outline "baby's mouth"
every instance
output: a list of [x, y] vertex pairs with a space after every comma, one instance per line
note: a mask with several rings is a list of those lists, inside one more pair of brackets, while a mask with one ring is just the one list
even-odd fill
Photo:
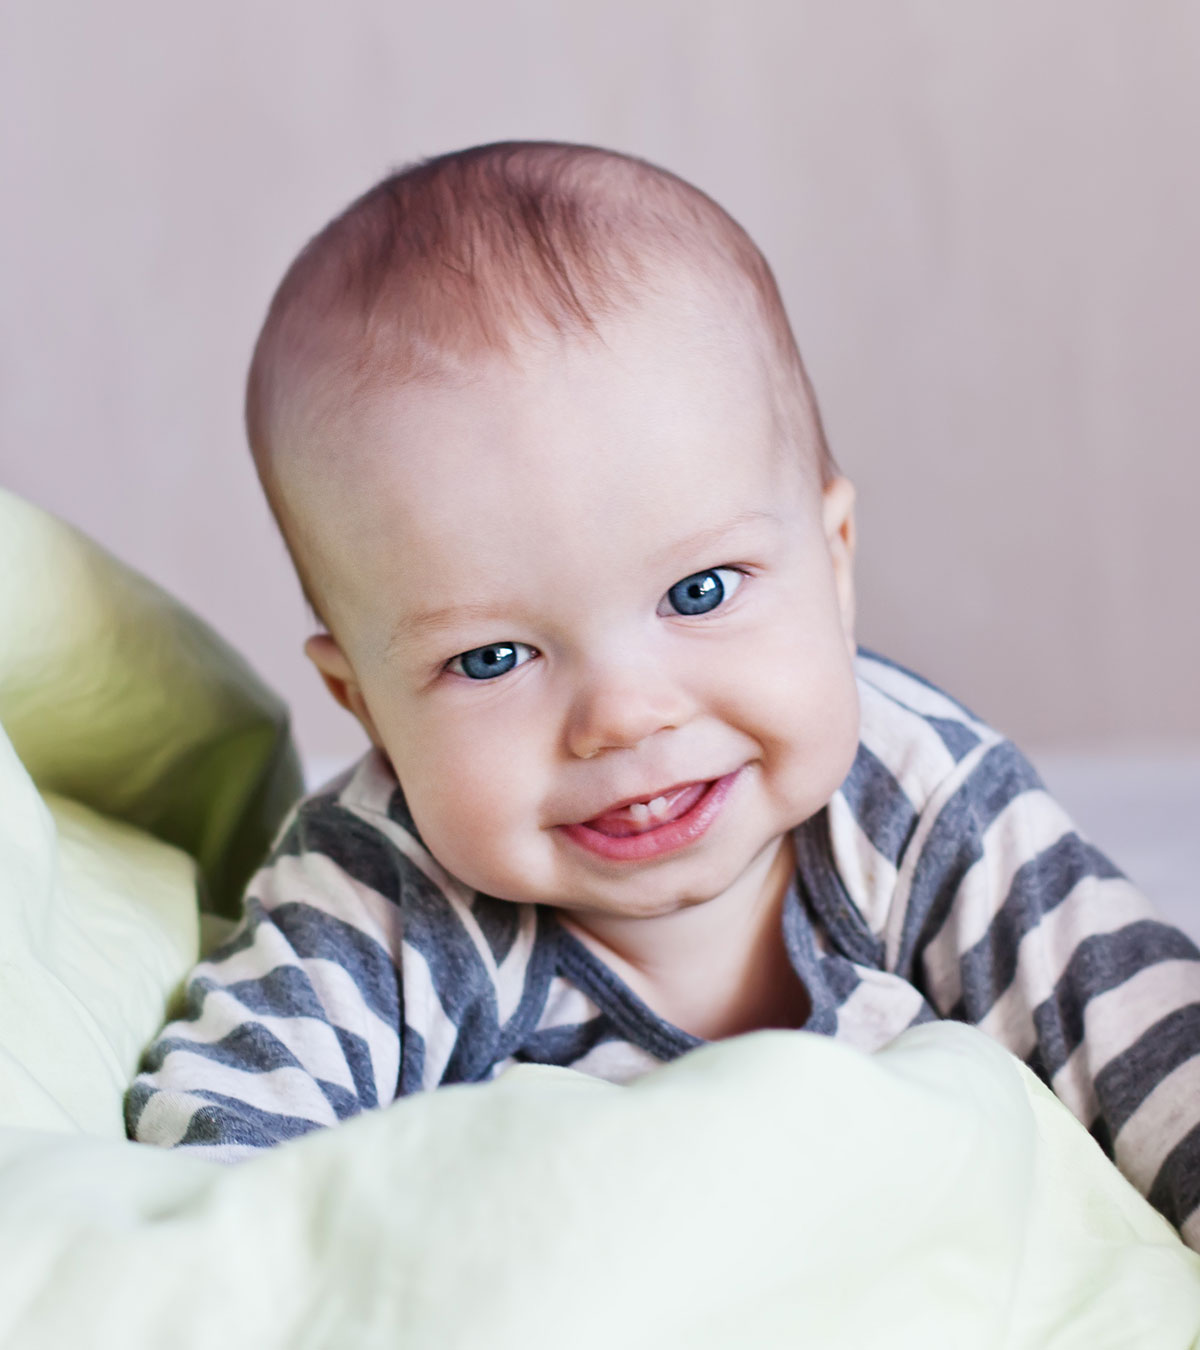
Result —
[[646, 833], [687, 814], [710, 786], [708, 780], [674, 788], [647, 800], [634, 802], [605, 812], [582, 823], [588, 828], [610, 837], [620, 838]]

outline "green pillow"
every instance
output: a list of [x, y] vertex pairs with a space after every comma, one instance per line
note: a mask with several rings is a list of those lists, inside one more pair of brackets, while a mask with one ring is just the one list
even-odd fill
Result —
[[241, 891], [302, 784], [285, 708], [228, 646], [184, 607], [72, 528], [0, 490], [0, 840], [0, 1123], [123, 1136], [122, 1097], [142, 1049], [164, 1022], [171, 998], [201, 950], [201, 905], [230, 920], [239, 912]]
[[200, 866], [203, 908], [236, 918], [244, 885], [264, 854], [280, 817], [303, 789], [299, 763], [288, 734], [287, 711], [236, 652], [184, 606], [71, 527], [0, 489], [0, 722], [38, 789], [70, 799], [184, 849]]

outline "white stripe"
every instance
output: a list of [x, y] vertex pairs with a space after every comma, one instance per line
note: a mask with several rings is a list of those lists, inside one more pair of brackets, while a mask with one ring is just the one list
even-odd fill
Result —
[[317, 851], [298, 855], [284, 855], [256, 875], [250, 891], [269, 913], [286, 903], [302, 903], [353, 927], [375, 941], [394, 958], [402, 933], [402, 916], [398, 906], [373, 888], [349, 875], [331, 858]]
[[206, 998], [200, 1018], [193, 1022], [176, 1022], [166, 1027], [164, 1035], [201, 1044], [213, 1045], [235, 1030], [253, 1025], [261, 1026], [279, 1041], [309, 1073], [352, 1091], [355, 1087], [334, 1029], [328, 1023], [309, 1016], [297, 1015], [286, 1017], [255, 1012], [239, 1001], [228, 989], [213, 989]]
[[319, 1124], [335, 1124], [337, 1116], [313, 1079], [299, 1068], [283, 1067], [259, 1074], [212, 1061], [200, 1053], [181, 1047], [169, 1051], [153, 1080], [168, 1089], [176, 1076], [193, 1092], [207, 1090], [225, 1095], [264, 1111], [307, 1119]]
[[1072, 822], [1059, 805], [1043, 791], [1035, 790], [1017, 795], [999, 812], [982, 836], [982, 854], [964, 875], [958, 891], [941, 928], [925, 948], [924, 963], [931, 993], [938, 1008], [948, 1010], [954, 1006], [962, 993], [960, 958], [985, 936], [1009, 895], [1016, 873], [1032, 859], [1073, 830]]
[[[325, 958], [298, 959], [283, 933], [269, 920], [256, 927], [252, 944], [218, 962], [202, 962], [193, 973], [217, 980], [219, 987], [243, 981], [259, 981], [271, 972], [288, 966], [299, 970], [310, 983], [330, 1022], [363, 1038], [369, 1049], [380, 1104], [392, 1100], [399, 1071], [399, 1029], [384, 1021], [369, 1007], [352, 975], [339, 962]], [[343, 920], [376, 941], [381, 936], [395, 940], [391, 934], [381, 935], [373, 922], [366, 927], [351, 920], [326, 894], [312, 890], [302, 869], [300, 883], [293, 886], [291, 893], [316, 909]], [[248, 1016], [269, 1025], [299, 1058], [305, 1058], [284, 1032], [277, 1016], [269, 1017], [247, 1011]], [[336, 1054], [343, 1061], [339, 1072], [321, 1075], [353, 1088], [339, 1044]], [[207, 994], [200, 1024], [204, 1024], [214, 997], [219, 993], [236, 997], [220, 987]], [[367, 887], [364, 894], [386, 904], [388, 915], [396, 913], [395, 907]]]
[[870, 684], [860, 684], [860, 740], [891, 772], [917, 812], [946, 777], [955, 771], [956, 761], [937, 732], [917, 713], [902, 707]]
[[[188, 1092], [164, 1089], [157, 1090], [146, 1102], [134, 1129], [134, 1137], [137, 1141], [164, 1147], [173, 1147], [186, 1135], [195, 1111], [211, 1103]], [[138, 1081], [146, 1081], [148, 1076], [142, 1075]]]
[[529, 961], [536, 945], [537, 911], [535, 906], [528, 904], [518, 905], [518, 930], [510, 949], [495, 970], [495, 994], [500, 1025], [504, 1026], [517, 1010], [526, 987]]
[[219, 959], [206, 959], [196, 965], [190, 978], [204, 977], [222, 984], [260, 979], [274, 970], [283, 967], [299, 967], [299, 962], [294, 951], [280, 930], [270, 920], [259, 923], [254, 932], [250, 944]]
[[980, 1022], [980, 1028], [1022, 1057], [1028, 1056], [1036, 1043], [1036, 1036], [1031, 1012], [1051, 994], [1080, 942], [1091, 936], [1114, 933], [1138, 920], [1155, 917], [1148, 900], [1124, 878], [1083, 877], [1060, 904], [1045, 915], [1037, 926], [1025, 934], [1019, 945], [1016, 970], [1013, 981]]
[[423, 955], [412, 944], [405, 943], [402, 950], [402, 970], [405, 1022], [423, 1037], [425, 1050], [422, 1081], [425, 1089], [433, 1089], [439, 1085], [457, 1040], [458, 1030], [440, 1002], [429, 966]]
[[1051, 1081], [1055, 1092], [1085, 1124], [1089, 1124], [1099, 1109], [1093, 1081], [1099, 1072], [1164, 1017], [1177, 1009], [1200, 1002], [1200, 964], [1193, 960], [1164, 961], [1141, 970], [1116, 987], [1093, 997], [1084, 1010], [1084, 1037]]
[[644, 1050], [628, 1042], [622, 1041], [608, 1041], [602, 1043], [568, 1066], [572, 1070], [618, 1084], [628, 1083], [661, 1066], [662, 1062]]
[[943, 693], [881, 661], [859, 656], [856, 660], [856, 668], [863, 679], [924, 716], [931, 716], [959, 723], [987, 739], [994, 739], [996, 734], [992, 729], [969, 716], [960, 706]]
[[1115, 1158], [1121, 1169], [1144, 1195], [1149, 1191], [1165, 1158], [1196, 1123], [1196, 1104], [1200, 1097], [1200, 1054], [1179, 1066], [1156, 1086], [1126, 1123], [1114, 1140]]
[[[938, 1006], [947, 1010], [955, 1005], [962, 992], [959, 959], [985, 937], [1010, 895], [1018, 871], [1074, 831], [1073, 823], [1059, 805], [1040, 789], [1018, 794], [998, 814], [982, 836], [982, 855], [966, 872], [941, 928], [927, 945], [924, 958], [930, 987]], [[1074, 909], [1067, 909], [1065, 899], [1042, 920], [1058, 926], [1043, 931], [1054, 934], [1069, 922], [1083, 938], [1092, 928], [1091, 922], [1080, 923]], [[1152, 914], [1148, 902], [1142, 901], [1146, 914]], [[1088, 880], [1101, 879], [1085, 877], [1075, 887]]]
[[837, 871], [871, 931], [878, 934], [885, 925], [894, 892], [897, 872], [891, 860], [877, 850], [864, 831], [841, 792], [834, 794], [827, 808], [831, 844]]
[[837, 1039], [866, 1052], [873, 1052], [887, 1044], [908, 1027], [922, 1007], [923, 998], [916, 988], [897, 975], [854, 965], [861, 982], [837, 1009]]
[[936, 826], [942, 810], [954, 796], [993, 745], [984, 741], [960, 761], [956, 771], [947, 777], [926, 803], [897, 873], [896, 889], [884, 934], [886, 956], [885, 966], [895, 969], [903, 937], [904, 923], [916, 870], [930, 835]]
[[564, 1026], [578, 1025], [591, 1021], [600, 1014], [600, 1008], [578, 988], [559, 975], [555, 975], [550, 984], [546, 1001], [536, 1029], [540, 1030]]
[[362, 756], [356, 764], [352, 766], [352, 771], [337, 797], [338, 804], [357, 813], [360, 808], [386, 816], [389, 802], [399, 784], [385, 755], [378, 747], [374, 747]]
[[304, 969], [312, 981], [328, 1017], [334, 1025], [362, 1038], [368, 1048], [377, 1097], [380, 1105], [385, 1105], [394, 1099], [398, 1080], [401, 1049], [398, 1026], [384, 1020], [367, 1003], [352, 975], [339, 962], [324, 958], [312, 958], [303, 962]]

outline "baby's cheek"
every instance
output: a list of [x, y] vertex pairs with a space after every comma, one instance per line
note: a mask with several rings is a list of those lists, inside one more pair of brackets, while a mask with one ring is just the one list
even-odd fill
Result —
[[511, 725], [513, 717], [500, 717], [493, 703], [487, 715], [474, 716], [457, 706], [450, 714], [412, 727], [396, 768], [421, 837], [442, 866], [475, 888], [497, 893], [498, 880], [520, 869], [512, 858], [527, 846], [527, 838], [536, 823], [536, 766]]
[[503, 897], [520, 871], [516, 861], [523, 837], [527, 832], [515, 793], [505, 791], [503, 776], [459, 772], [437, 777], [422, 798], [409, 804], [417, 827], [431, 853], [446, 870], [475, 889]]
[[780, 788], [806, 816], [826, 804], [847, 776], [857, 751], [859, 736], [859, 711], [856, 687], [852, 675], [797, 683], [775, 703], [774, 729], [765, 731], [768, 765], [773, 765]]

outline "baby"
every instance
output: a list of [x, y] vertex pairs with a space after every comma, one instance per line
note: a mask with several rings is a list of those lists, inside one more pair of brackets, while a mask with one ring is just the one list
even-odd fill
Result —
[[514, 1062], [549, 1063], [624, 1082], [707, 1041], [763, 1028], [803, 1028], [874, 1050], [914, 1023], [946, 1016], [976, 1023], [1032, 1065], [1192, 1245], [1200, 1245], [1200, 956], [1072, 826], [1014, 746], [923, 680], [854, 644], [854, 489], [835, 467], [771, 270], [742, 228], [699, 190], [640, 160], [584, 146], [508, 142], [445, 155], [387, 178], [334, 220], [297, 257], [272, 302], [250, 369], [246, 415], [256, 466], [321, 630], [305, 647], [333, 696], [361, 722], [373, 747], [350, 771], [298, 804], [250, 888], [239, 930], [191, 975], [185, 1012], [148, 1050], [126, 1102], [131, 1137], [229, 1160], [415, 1091], [489, 1079]]

